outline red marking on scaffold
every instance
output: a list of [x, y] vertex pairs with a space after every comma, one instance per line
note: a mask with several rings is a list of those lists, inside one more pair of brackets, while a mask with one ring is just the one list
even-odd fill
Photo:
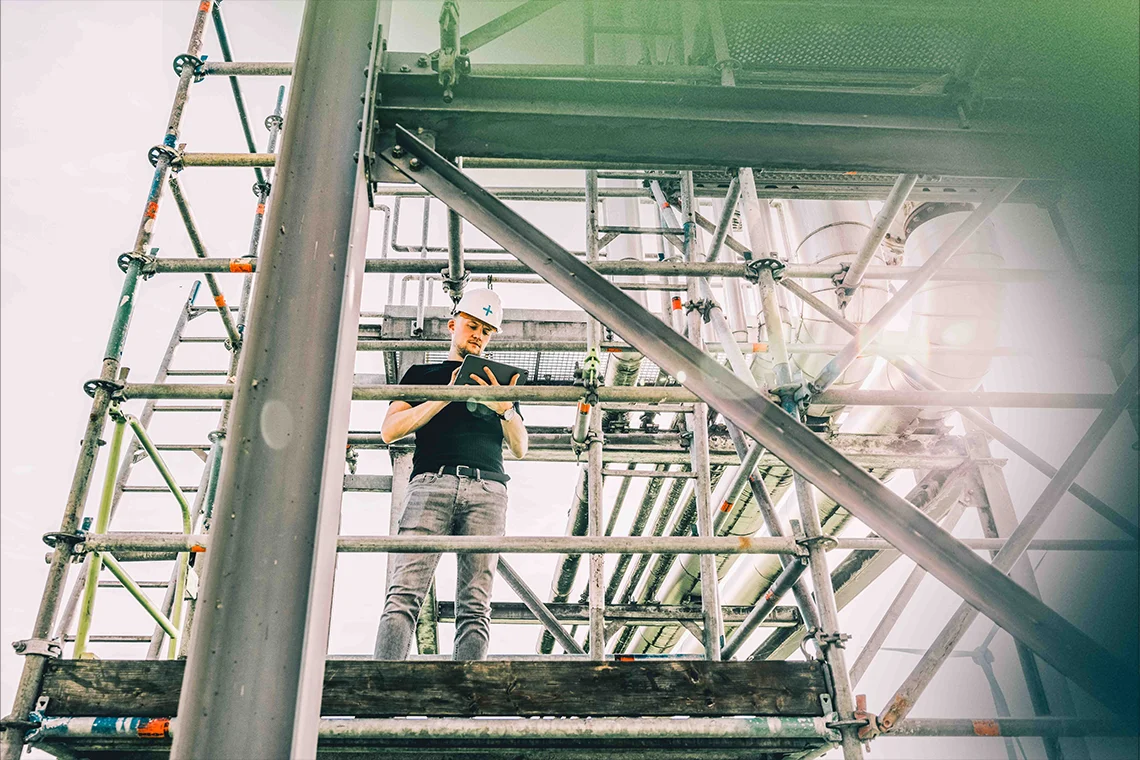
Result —
[[136, 732], [139, 737], [152, 738], [168, 738], [170, 735], [170, 718], [156, 718], [145, 721], [138, 726]]
[[200, 544], [195, 544], [190, 547], [189, 551], [192, 553], [202, 553], [207, 551], [206, 547]]
[[211, 4], [210, 0], [203, 0], [199, 7], [199, 12], [206, 12], [210, 10]]
[[153, 201], [148, 203], [145, 214], [148, 218], [155, 219], [158, 207], [158, 203]]
[[682, 307], [682, 299], [678, 296], [674, 296], [671, 301], [673, 310], [680, 310]]
[[214, 301], [219, 309], [226, 309], [226, 303], [224, 295], [220, 294], [214, 297]]
[[253, 264], [252, 260], [232, 259], [230, 262], [229, 268], [231, 272], [240, 273], [253, 273]]
[[636, 658], [631, 656], [625, 655], [615, 655], [615, 661], [630, 662], [636, 661]]
[[618, 347], [609, 347], [605, 349], [606, 352], [615, 353], [620, 353], [625, 349]]
[[849, 171], [844, 173], [845, 176], [853, 176], [858, 174], [858, 172], [856, 171]]
[[1001, 732], [999, 724], [995, 721], [991, 720], [974, 720], [973, 725], [974, 731], [977, 736], [1000, 736]]
[[580, 402], [578, 406], [578, 410], [580, 414], [585, 414], [589, 413], [591, 406], [589, 403], [584, 402]]
[[727, 512], [731, 509], [732, 505], [732, 501], [726, 501], [720, 506], [720, 511]]
[[773, 592], [769, 591], [765, 593], [765, 597], [764, 597], [766, 601], [772, 601], [773, 599]]
[[265, 204], [263, 203], [259, 203], [257, 207], [257, 209], [256, 213], [259, 215], [263, 215], [265, 211]]
[[768, 345], [765, 343], [753, 343], [753, 353], [760, 353], [768, 351]]
[[752, 538], [745, 536], [738, 537], [738, 542], [741, 549], [749, 549], [753, 546]]

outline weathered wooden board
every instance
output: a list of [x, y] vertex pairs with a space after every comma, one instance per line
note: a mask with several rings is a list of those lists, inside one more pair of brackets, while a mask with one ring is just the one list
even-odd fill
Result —
[[[326, 667], [322, 714], [332, 716], [382, 717], [412, 715], [443, 716], [660, 716], [665, 715], [720, 716], [726, 715], [821, 716], [819, 696], [827, 690], [821, 663], [777, 661], [727, 662], [645, 660], [598, 663], [583, 661], [386, 662], [366, 660], [329, 660]], [[56, 660], [48, 663], [42, 694], [51, 698], [47, 712], [53, 716], [171, 716], [176, 715], [184, 661]], [[256, 694], [257, 683], [248, 686]]]

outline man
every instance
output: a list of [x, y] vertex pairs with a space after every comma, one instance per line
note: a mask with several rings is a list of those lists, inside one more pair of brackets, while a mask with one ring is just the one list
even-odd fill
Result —
[[[389, 443], [414, 432], [417, 438], [411, 478], [407, 486], [399, 526], [399, 535], [505, 535], [508, 476], [503, 473], [502, 446], [504, 439], [516, 459], [526, 455], [528, 434], [516, 404], [508, 401], [460, 402], [434, 401], [408, 403], [392, 400], [381, 428], [382, 439]], [[402, 660], [408, 655], [421, 605], [432, 581], [439, 558], [438, 554], [389, 554], [389, 586], [377, 636], [375, 659]], [[464, 356], [481, 354], [502, 322], [501, 300], [492, 290], [467, 291], [447, 325], [452, 337], [447, 361], [409, 367], [400, 384], [454, 384]], [[490, 626], [490, 600], [497, 554], [458, 554], [454, 660], [486, 659]], [[485, 376], [471, 375], [482, 386], [501, 384], [488, 367]], [[508, 383], [514, 385], [519, 377], [515, 375]]]

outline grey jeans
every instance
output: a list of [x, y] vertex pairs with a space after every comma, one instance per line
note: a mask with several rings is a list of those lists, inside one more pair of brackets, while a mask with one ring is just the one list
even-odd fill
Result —
[[[403, 512], [399, 521], [399, 535], [505, 535], [507, 485], [496, 481], [422, 472], [410, 480], [406, 492]], [[440, 555], [436, 553], [389, 554], [390, 582], [376, 639], [375, 658], [382, 660], [402, 660], [407, 657], [423, 600], [431, 584]], [[457, 554], [456, 631], [453, 660], [479, 660], [487, 658], [490, 625], [490, 602], [497, 554]]]

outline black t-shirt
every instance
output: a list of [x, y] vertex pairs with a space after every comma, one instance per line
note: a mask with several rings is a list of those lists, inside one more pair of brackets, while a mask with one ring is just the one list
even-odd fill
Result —
[[[504, 439], [500, 417], [487, 406], [472, 400], [465, 402], [451, 402], [415, 433], [416, 447], [413, 459], [413, 477], [420, 473], [437, 471], [444, 466], [464, 465], [499, 474], [503, 472], [502, 444]], [[446, 385], [451, 382], [451, 375], [462, 362], [447, 360], [436, 364], [412, 365], [405, 372], [399, 384], [431, 384]], [[408, 401], [414, 407], [424, 402]]]

